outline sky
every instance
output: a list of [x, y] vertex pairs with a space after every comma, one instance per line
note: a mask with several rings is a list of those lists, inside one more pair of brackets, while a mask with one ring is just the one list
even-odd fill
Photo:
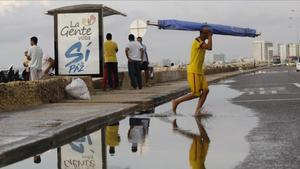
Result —
[[[156, 21], [159, 19], [177, 19], [190, 21], [223, 24], [235, 26], [253, 28], [263, 34], [258, 38], [237, 37], [216, 35], [213, 36], [213, 51], [207, 54], [207, 59], [214, 53], [222, 53], [226, 54], [227, 59], [252, 56], [252, 49], [251, 42], [257, 39], [270, 41], [276, 43], [288, 43], [297, 41], [297, 33], [300, 27], [300, 2], [294, 1], [80, 1], [75, 0], [71, 1], [0, 1], [0, 44], [1, 58], [0, 67], [4, 68], [12, 64], [18, 67], [22, 65], [24, 52], [30, 46], [29, 39], [32, 35], [39, 37], [39, 46], [43, 48], [44, 53], [50, 56], [54, 56], [54, 34], [53, 17], [44, 14], [47, 10], [68, 5], [90, 3], [102, 4], [127, 14], [127, 17], [119, 16], [110, 16], [104, 18], [104, 33], [109, 32], [113, 34], [113, 39], [118, 43], [119, 47], [118, 59], [121, 64], [126, 64], [126, 59], [124, 50], [129, 32], [130, 25], [133, 20], [138, 19]], [[164, 59], [169, 59], [173, 62], [187, 62], [189, 59], [189, 53], [192, 40], [200, 34], [196, 32], [161, 30], [154, 26], [149, 26], [145, 35], [143, 38], [148, 50], [149, 57], [151, 62], [159, 62]]]

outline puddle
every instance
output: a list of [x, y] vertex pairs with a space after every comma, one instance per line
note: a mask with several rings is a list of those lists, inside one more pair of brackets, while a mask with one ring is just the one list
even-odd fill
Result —
[[92, 169], [96, 168], [111, 169], [164, 169], [168, 168], [179, 169], [186, 169], [184, 168], [197, 169], [207, 168], [214, 169], [232, 169], [241, 162], [245, 158], [249, 151], [249, 145], [245, 138], [250, 130], [254, 128], [257, 124], [257, 119], [252, 111], [241, 106], [235, 105], [230, 102], [233, 98], [238, 97], [241, 93], [229, 88], [225, 85], [214, 85], [209, 87], [211, 91], [204, 109], [208, 116], [201, 118], [193, 116], [194, 109], [198, 100], [186, 102], [178, 106], [177, 110], [178, 114], [174, 115], [170, 110], [172, 103], [168, 103], [155, 108], [155, 111], [145, 112], [140, 115], [135, 115], [110, 125], [106, 127], [106, 131], [101, 130], [79, 139], [56, 150], [51, 150], [41, 155], [42, 162], [38, 164], [34, 164], [31, 158], [3, 168], [10, 169], [28, 168], [33, 169], [37, 168], [42, 169]]

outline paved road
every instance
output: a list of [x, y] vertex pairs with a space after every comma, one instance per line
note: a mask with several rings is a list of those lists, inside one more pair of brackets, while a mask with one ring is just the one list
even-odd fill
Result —
[[280, 67], [275, 67], [270, 69], [259, 71], [255, 73], [240, 76], [233, 78], [234, 82], [230, 84], [232, 88], [244, 93], [240, 96], [231, 101], [234, 103], [249, 108], [256, 112], [259, 119], [258, 126], [250, 132], [247, 138], [250, 143], [250, 153], [242, 163], [235, 168], [238, 169], [300, 169], [300, 72], [296, 72], [294, 68]]

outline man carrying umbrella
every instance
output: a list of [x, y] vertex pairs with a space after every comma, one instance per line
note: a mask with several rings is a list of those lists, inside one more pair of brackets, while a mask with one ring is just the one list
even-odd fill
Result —
[[208, 94], [209, 93], [208, 84], [204, 75], [203, 64], [205, 58], [205, 54], [206, 50], [212, 50], [212, 32], [207, 28], [203, 28], [200, 32], [200, 36], [195, 39], [192, 44], [190, 56], [190, 62], [187, 69], [187, 78], [191, 91], [191, 92], [183, 96], [172, 101], [172, 108], [174, 113], [176, 113], [176, 109], [179, 104], [183, 102], [197, 98], [199, 98], [199, 100], [196, 108], [195, 115], [201, 115], [201, 109], [203, 105], [204, 104]]

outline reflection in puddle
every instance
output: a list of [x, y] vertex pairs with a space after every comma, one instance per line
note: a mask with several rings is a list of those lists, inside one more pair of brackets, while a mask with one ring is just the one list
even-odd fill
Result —
[[176, 118], [173, 122], [173, 130], [178, 133], [182, 135], [187, 138], [191, 139], [193, 141], [190, 147], [189, 154], [189, 159], [190, 165], [192, 169], [205, 169], [205, 162], [209, 146], [210, 141], [205, 129], [202, 124], [201, 121], [201, 117], [195, 117], [196, 122], [198, 127], [199, 133], [200, 134], [196, 134], [182, 129], [177, 125]]
[[116, 147], [120, 144], [121, 138], [120, 140], [119, 129], [119, 122], [112, 124], [106, 127], [106, 131], [105, 138], [106, 136], [105, 140], [106, 144], [109, 148], [109, 154], [113, 156], [115, 153], [115, 151]]
[[249, 150], [249, 145], [245, 138], [249, 131], [256, 126], [257, 119], [252, 111], [243, 107], [235, 105], [230, 102], [233, 98], [238, 97], [241, 93], [231, 89], [224, 85], [210, 86], [211, 92], [205, 106], [205, 110], [212, 116], [202, 118], [193, 116], [197, 100], [182, 103], [178, 108], [178, 114], [170, 113], [171, 103], [164, 104], [150, 111], [145, 111], [141, 114], [128, 117], [118, 122], [115, 122], [96, 132], [76, 140], [69, 144], [63, 146], [56, 151], [51, 151], [41, 154], [42, 160], [41, 164], [34, 164], [32, 158], [23, 161], [6, 167], [4, 169], [11, 169], [28, 168], [33, 169], [37, 168], [42, 169], [118, 169], [164, 169], [168, 168], [177, 169], [184, 169], [188, 168], [192, 169], [215, 168], [229, 169], [234, 167], [245, 158]]

